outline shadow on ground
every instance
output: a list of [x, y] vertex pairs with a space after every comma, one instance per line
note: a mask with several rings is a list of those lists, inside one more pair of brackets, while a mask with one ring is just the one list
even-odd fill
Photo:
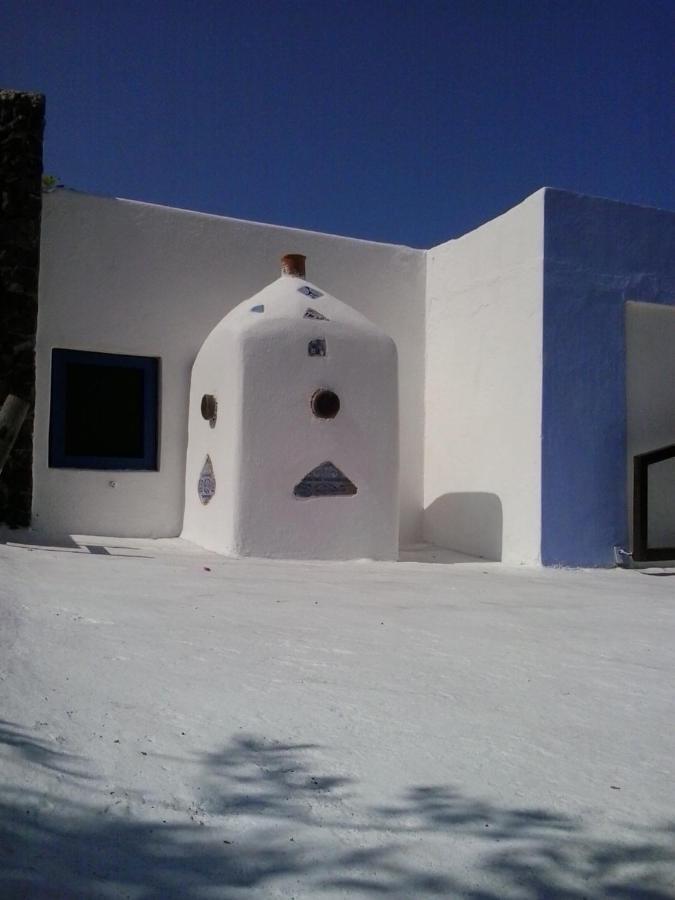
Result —
[[[117, 544], [115, 539], [97, 538], [98, 543], [88, 543], [77, 541], [70, 535], [47, 535], [27, 529], [11, 529], [0, 525], [0, 543], [16, 549], [32, 552], [71, 553], [97, 555], [118, 558], [138, 558], [149, 559], [154, 557], [140, 554], [137, 548]], [[118, 552], [127, 550], [132, 553]]]
[[[194, 806], [185, 823], [167, 822], [160, 813], [150, 821], [117, 812], [113, 806], [70, 802], [45, 790], [20, 791], [6, 785], [0, 810], [0, 895], [4, 898], [96, 898], [127, 897], [136, 900], [185, 900], [273, 895], [306, 896], [335, 893], [350, 897], [459, 897], [471, 900], [617, 898], [621, 900], [670, 900], [674, 892], [675, 826], [671, 823], [644, 833], [626, 828], [623, 842], [610, 843], [593, 836], [581, 822], [545, 809], [507, 808], [474, 798], [448, 786], [414, 785], [395, 804], [372, 807], [359, 800], [358, 785], [351, 779], [314, 773], [311, 760], [317, 749], [314, 745], [284, 744], [245, 735], [198, 759], [204, 800]], [[58, 779], [78, 779], [77, 758], [53, 748], [13, 724], [4, 723], [0, 731], [1, 750], [34, 772]], [[461, 847], [469, 846], [475, 863], [467, 866]]]

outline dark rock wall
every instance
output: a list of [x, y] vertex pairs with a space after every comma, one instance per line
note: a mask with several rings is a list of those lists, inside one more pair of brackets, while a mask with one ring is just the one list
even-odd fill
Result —
[[31, 517], [32, 489], [33, 421], [35, 386], [35, 351], [37, 316], [41, 205], [42, 149], [44, 123], [44, 99], [42, 95], [4, 90], [0, 92], [0, 407], [9, 393], [15, 394], [30, 403], [30, 410], [0, 478], [0, 522], [15, 527], [29, 526]]

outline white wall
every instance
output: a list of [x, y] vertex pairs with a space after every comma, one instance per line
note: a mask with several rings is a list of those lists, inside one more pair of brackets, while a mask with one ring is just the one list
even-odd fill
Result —
[[[171, 536], [179, 534], [183, 511], [188, 398], [190, 368], [205, 337], [228, 311], [278, 276], [280, 255], [296, 251], [308, 256], [308, 277], [371, 319], [393, 338], [399, 348], [401, 541], [406, 544], [420, 538], [423, 485], [425, 255], [423, 251], [217, 217], [129, 201], [59, 191], [45, 197], [43, 213], [38, 331], [34, 487], [34, 527], [49, 533], [95, 533], [125, 535]], [[47, 468], [51, 348], [55, 347], [161, 357], [161, 398], [160, 471], [156, 472], [105, 472]]]
[[[675, 308], [651, 303], [627, 302], [626, 307], [626, 385], [627, 407], [627, 502], [629, 518], [629, 534], [632, 534], [633, 456], [675, 443]], [[648, 542], [651, 547], [675, 546], [675, 459], [650, 466], [648, 510]]]
[[[237, 525], [234, 514], [236, 498], [240, 491], [242, 441], [241, 428], [243, 389], [243, 346], [233, 331], [230, 316], [223, 319], [210, 334], [200, 349], [191, 372], [185, 488], [185, 505], [181, 536], [208, 549], [232, 555], [237, 543]], [[215, 484], [215, 492], [207, 503], [203, 504], [199, 495], [199, 480], [208, 455], [211, 462]], [[200, 410], [203, 394], [212, 394], [217, 402], [216, 421], [205, 421]]]
[[[314, 287], [301, 278], [284, 275], [230, 313], [209, 336], [200, 351], [192, 371], [184, 526], [183, 536], [217, 552], [239, 556], [329, 559], [397, 559], [399, 546], [397, 352], [392, 340], [361, 315], [324, 291], [312, 299], [299, 292], [302, 287]], [[355, 495], [299, 499], [292, 490], [309, 472], [329, 460], [358, 487]], [[341, 404], [336, 418], [320, 419], [311, 414], [310, 398], [321, 387], [335, 391]], [[211, 458], [216, 478], [216, 494], [203, 506], [196, 489], [206, 454]], [[219, 409], [214, 428], [202, 418], [199, 405], [204, 392], [227, 401], [222, 422]], [[308, 356], [308, 342], [318, 336], [326, 340], [326, 356]], [[309, 305], [324, 316], [325, 320], [303, 318]], [[253, 303], [261, 309], [252, 313]]]
[[426, 429], [425, 445], [424, 536], [429, 541], [452, 549], [513, 563], [533, 563], [539, 560], [541, 528], [541, 453], [544, 189], [507, 213], [463, 237], [429, 250], [427, 268]]

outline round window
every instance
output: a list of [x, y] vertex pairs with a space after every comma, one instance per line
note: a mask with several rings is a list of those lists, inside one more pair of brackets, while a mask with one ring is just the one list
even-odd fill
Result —
[[217, 402], [215, 396], [210, 394], [204, 394], [201, 401], [201, 414], [204, 419], [210, 422], [213, 427], [216, 421], [217, 413]]
[[330, 390], [326, 389], [319, 389], [313, 395], [311, 399], [311, 406], [313, 414], [317, 417], [323, 419], [331, 419], [336, 417], [340, 409], [340, 400], [337, 394]]

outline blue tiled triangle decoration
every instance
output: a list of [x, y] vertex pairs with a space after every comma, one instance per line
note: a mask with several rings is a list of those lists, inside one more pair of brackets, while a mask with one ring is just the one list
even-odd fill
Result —
[[330, 461], [325, 461], [305, 475], [303, 479], [294, 487], [294, 495], [299, 498], [345, 496], [351, 496], [357, 494], [357, 487], [347, 476]]

